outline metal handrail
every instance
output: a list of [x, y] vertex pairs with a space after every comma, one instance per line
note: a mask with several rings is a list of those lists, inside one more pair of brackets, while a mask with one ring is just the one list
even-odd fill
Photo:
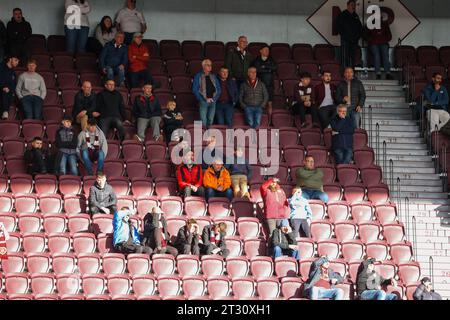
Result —
[[377, 121], [376, 126], [375, 140], [376, 146], [376, 164], [379, 165], [380, 161], [379, 162], [380, 148], [379, 142], [380, 138], [380, 126], [378, 122]]
[[394, 189], [394, 172], [394, 164], [392, 159], [390, 159], [389, 162], [389, 191], [390, 189], [392, 193]]
[[432, 256], [430, 256], [429, 259], [429, 265], [430, 277], [433, 284], [434, 282], [434, 260]]
[[382, 160], [383, 176], [383, 180], [386, 181], [387, 181], [387, 148], [387, 144], [385, 140], [383, 142], [383, 155]]
[[397, 190], [396, 199], [396, 203], [400, 204], [399, 205], [399, 211], [402, 211], [401, 196], [401, 181], [400, 177], [397, 177], [397, 181], [396, 192]]
[[413, 250], [413, 259], [416, 260], [417, 258], [417, 223], [416, 218], [414, 215], [412, 218], [413, 227], [412, 230], [413, 232], [412, 236]]
[[444, 143], [442, 148], [443, 152], [442, 156], [443, 162], [443, 167], [441, 175], [443, 182], [443, 188], [444, 192], [448, 193], [448, 181], [447, 162], [447, 155], [446, 157], [447, 151], [447, 147]]
[[[369, 120], [368, 118], [369, 135], [370, 147], [374, 148], [373, 147], [373, 129], [372, 114], [373, 110], [372, 109], [372, 105], [369, 105], [368, 108], [368, 114]], [[364, 107], [363, 110], [365, 109]]]
[[409, 237], [409, 219], [410, 213], [409, 211], [410, 201], [409, 197], [405, 197], [405, 210], [406, 220], [405, 218], [406, 226], [406, 235], [408, 239]]
[[[440, 169], [440, 165], [439, 160], [440, 156], [440, 152], [436, 152], [435, 148], [433, 148], [433, 137], [432, 133], [429, 133], [429, 139], [428, 139], [430, 147], [432, 159], [433, 159], [435, 167], [435, 172], [438, 173], [439, 173]], [[435, 144], [436, 148], [437, 148], [439, 141], [439, 134], [436, 133], [434, 136]], [[438, 129], [438, 125], [435, 125], [435, 130], [437, 133]]]

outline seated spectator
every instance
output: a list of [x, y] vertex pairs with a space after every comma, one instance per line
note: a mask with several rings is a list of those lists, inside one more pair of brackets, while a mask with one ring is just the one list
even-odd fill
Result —
[[415, 291], [413, 295], [413, 299], [416, 300], [442, 300], [442, 298], [440, 294], [434, 291], [431, 281], [431, 279], [427, 277], [424, 277]]
[[153, 88], [151, 84], [145, 84], [142, 89], [143, 93], [135, 98], [133, 111], [135, 119], [137, 119], [137, 133], [136, 138], [141, 142], [145, 141], [145, 134], [148, 126], [152, 127], [152, 137], [154, 141], [160, 141], [161, 135], [160, 129], [161, 115], [161, 108], [159, 100], [153, 93]]
[[443, 83], [443, 76], [439, 73], [434, 73], [431, 81], [422, 91], [424, 98], [423, 107], [419, 104], [416, 105], [416, 117], [419, 121], [421, 119], [420, 115], [422, 111], [424, 112], [423, 117], [426, 113], [429, 123], [430, 132], [435, 131], [437, 125], [437, 131], [450, 120], [450, 116], [448, 112], [449, 97], [448, 92]]
[[[183, 117], [181, 111], [177, 109], [177, 105], [175, 101], [169, 101], [167, 105], [168, 111], [163, 115], [164, 127], [165, 141], [168, 143], [172, 141], [180, 141], [180, 137], [176, 130], [183, 128]], [[174, 131], [175, 135], [173, 136]]]
[[275, 259], [284, 255], [295, 258], [296, 260], [300, 260], [300, 256], [296, 239], [295, 234], [290, 227], [288, 220], [282, 220], [281, 225], [271, 233], [270, 246], [272, 250], [273, 258]]
[[270, 55], [270, 51], [269, 46], [265, 46], [260, 49], [260, 55], [253, 61], [253, 65], [257, 70], [257, 76], [265, 85], [268, 92], [268, 99], [267, 110], [270, 118], [272, 111], [272, 104], [274, 93], [274, 80], [275, 74], [277, 70], [277, 65], [274, 59]]
[[[217, 141], [215, 136], [214, 135], [210, 135], [207, 139], [208, 144], [204, 149], [202, 153], [198, 155], [197, 163], [202, 163], [202, 168], [205, 172], [207, 170], [216, 158], [222, 159], [222, 161], [225, 161], [223, 153], [221, 150], [221, 146], [217, 146]], [[202, 157], [201, 159], [199, 158]]]
[[9, 107], [13, 104], [15, 91], [16, 90], [17, 80], [15, 69], [18, 66], [19, 62], [18, 58], [13, 56], [9, 56], [6, 61], [0, 65], [0, 112], [3, 121], [9, 118]]
[[231, 78], [235, 80], [237, 84], [239, 91], [241, 86], [246, 80], [247, 75], [247, 71], [254, 59], [251, 53], [247, 50], [248, 46], [248, 40], [246, 36], [240, 36], [238, 40], [238, 46], [230, 50], [226, 55], [225, 59], [225, 63], [230, 73]]
[[132, 44], [128, 48], [129, 73], [129, 77], [131, 88], [139, 88], [142, 84], [153, 83], [152, 78], [148, 70], [148, 65], [150, 58], [149, 50], [146, 45], [142, 43], [143, 37], [141, 33], [135, 33]]
[[361, 300], [396, 300], [398, 299], [397, 295], [393, 294], [387, 293], [380, 288], [385, 285], [390, 285], [397, 286], [397, 281], [393, 278], [389, 279], [385, 279], [378, 274], [374, 269], [375, 265], [375, 259], [369, 257], [363, 261], [358, 269], [357, 280], [357, 294]]
[[302, 196], [302, 192], [301, 188], [295, 187], [292, 192], [292, 196], [288, 200], [290, 208], [290, 221], [295, 237], [299, 237], [301, 235], [307, 238], [311, 238], [310, 227], [312, 216], [312, 211], [310, 206], [307, 200]]
[[13, 15], [12, 19], [8, 22], [7, 27], [7, 46], [9, 49], [9, 54], [18, 57], [21, 63], [25, 63], [29, 59], [30, 55], [29, 48], [27, 44], [28, 39], [32, 36], [32, 28], [29, 22], [27, 22], [23, 16], [21, 8], [15, 8], [13, 11]]
[[81, 88], [80, 92], [77, 93], [74, 99], [74, 104], [72, 116], [75, 122], [81, 124], [81, 129], [84, 130], [87, 128], [89, 119], [94, 119], [100, 115], [96, 112], [96, 103], [97, 97], [96, 93], [92, 91], [92, 84], [88, 81], [84, 81]]
[[238, 101], [239, 92], [238, 91], [236, 81], [229, 76], [229, 71], [226, 66], [222, 66], [219, 72], [219, 77], [221, 89], [221, 93], [216, 104], [215, 116], [217, 125], [226, 125], [230, 128], [234, 127], [233, 126], [233, 121], [234, 109]]
[[5, 56], [5, 50], [7, 43], [7, 34], [5, 24], [0, 19], [0, 62], [2, 62]]
[[307, 127], [306, 118], [307, 113], [311, 114], [314, 127], [319, 127], [319, 115], [317, 106], [314, 103], [313, 93], [313, 89], [311, 85], [311, 74], [305, 72], [300, 75], [300, 81], [299, 85], [295, 88], [293, 106], [293, 113], [300, 116], [301, 123], [303, 128]]
[[362, 82], [354, 77], [354, 71], [352, 67], [347, 67], [344, 72], [344, 79], [339, 84], [336, 91], [336, 102], [339, 104], [346, 104], [348, 108], [348, 113], [353, 119], [355, 124], [355, 128], [359, 128], [362, 110], [364, 106], [366, 98], [365, 88]]
[[108, 80], [105, 85], [105, 89], [101, 92], [97, 94], [96, 107], [96, 111], [98, 115], [100, 122], [100, 127], [106, 137], [108, 135], [110, 128], [116, 128], [119, 134], [120, 141], [123, 141], [125, 137], [125, 130], [123, 124], [129, 124], [129, 122], [126, 118], [125, 106], [124, 103], [123, 98], [120, 92], [116, 90], [115, 86], [115, 82], [112, 80]]
[[147, 25], [144, 16], [142, 12], [136, 9], [136, 0], [126, 0], [126, 7], [120, 10], [117, 15], [116, 20], [117, 25], [117, 29], [125, 33], [125, 42], [128, 46], [131, 42], [135, 33], [140, 33], [144, 34], [147, 29]]
[[252, 169], [248, 161], [245, 157], [244, 149], [242, 147], [238, 147], [235, 152], [235, 157], [232, 162], [232, 163], [228, 165], [228, 169], [230, 173], [231, 177], [231, 181], [233, 193], [234, 197], [238, 197], [250, 199], [250, 194], [248, 191], [248, 180], [251, 179], [252, 173]]
[[27, 64], [28, 71], [23, 73], [19, 76], [16, 88], [16, 94], [22, 105], [25, 119], [29, 119], [42, 120], [42, 113], [43, 103], [47, 93], [45, 82], [42, 76], [36, 72], [37, 65], [36, 60], [30, 59]]
[[317, 85], [314, 89], [314, 93], [315, 101], [317, 107], [319, 111], [319, 116], [322, 129], [324, 129], [328, 127], [331, 119], [336, 115], [336, 104], [335, 100], [336, 94], [336, 86], [331, 83], [331, 72], [324, 70], [322, 73], [322, 83]]
[[43, 149], [43, 141], [41, 137], [34, 137], [31, 144], [32, 148], [25, 151], [24, 158], [27, 165], [29, 174], [35, 175], [38, 174], [49, 174], [52, 172], [51, 167], [52, 169], [51, 163], [52, 159], [47, 149]]
[[171, 241], [163, 211], [158, 207], [154, 207], [151, 213], [148, 213], [144, 218], [144, 237], [143, 244], [151, 248], [155, 254], [172, 254], [175, 258], [178, 254], [178, 250], [171, 245]]
[[67, 170], [67, 163], [70, 169], [70, 174], [76, 176], [78, 175], [77, 160], [77, 136], [72, 126], [72, 120], [71, 116], [66, 115], [63, 119], [61, 128], [56, 132], [56, 138], [55, 144], [59, 151], [57, 157], [59, 164], [57, 167], [60, 175], [66, 175]]
[[208, 225], [203, 228], [202, 235], [201, 253], [205, 255], [212, 255], [210, 254], [220, 255], [227, 259], [230, 252], [226, 247], [226, 244], [224, 239], [226, 235], [227, 226], [225, 222], [220, 222], [222, 223]]
[[203, 171], [201, 165], [194, 164], [194, 153], [190, 150], [185, 156], [183, 160], [183, 164], [180, 164], [177, 169], [177, 174], [178, 188], [181, 195], [185, 197], [196, 196], [205, 197], [205, 191], [203, 185]]
[[[66, 51], [73, 55], [76, 53], [85, 53], [89, 35], [89, 25], [90, 27], [88, 16], [91, 10], [88, 0], [65, 0], [65, 7], [66, 13], [64, 17], [64, 28], [66, 40]], [[78, 7], [79, 10], [77, 11], [68, 8], [74, 6]], [[79, 13], [79, 18], [74, 18], [74, 12]]]
[[119, 86], [124, 86], [125, 77], [125, 73], [127, 69], [128, 63], [128, 51], [127, 47], [124, 43], [124, 35], [122, 32], [118, 32], [115, 37], [115, 40], [110, 42], [105, 45], [101, 53], [99, 61], [102, 71], [106, 76], [107, 80], [113, 80], [116, 75], [118, 76], [118, 80]]
[[201, 120], [204, 126], [207, 128], [213, 124], [215, 113], [216, 108], [216, 104], [218, 100], [221, 95], [221, 85], [219, 80], [217, 76], [212, 73], [212, 64], [211, 60], [207, 59], [202, 62], [202, 66], [203, 70], [196, 74], [193, 80], [192, 87], [192, 91], [199, 103], [199, 111]]
[[297, 187], [301, 188], [303, 197], [308, 200], [320, 200], [326, 203], [328, 202], [328, 196], [323, 190], [323, 171], [319, 168], [315, 168], [314, 159], [311, 155], [307, 155], [303, 163], [304, 167], [297, 169], [296, 176], [296, 183]]
[[304, 291], [306, 296], [312, 300], [325, 299], [339, 300], [343, 300], [344, 296], [344, 291], [340, 288], [333, 287], [337, 284], [343, 283], [344, 279], [339, 273], [335, 272], [330, 268], [329, 269], [330, 264], [326, 256], [322, 256], [313, 262], [311, 265], [308, 279], [304, 286]]
[[289, 218], [288, 209], [288, 205], [285, 193], [279, 184], [279, 179], [275, 178], [271, 178], [262, 184], [260, 190], [264, 205], [264, 218], [266, 222], [270, 236], [274, 230], [280, 227], [282, 221]]
[[175, 241], [174, 246], [178, 251], [179, 254], [195, 255], [200, 256], [199, 237], [200, 239], [199, 231], [199, 227], [195, 219], [188, 219], [185, 226], [181, 227], [178, 232], [177, 237]]
[[335, 156], [336, 164], [349, 164], [352, 162], [353, 152], [353, 135], [355, 130], [354, 123], [353, 119], [347, 115], [347, 105], [339, 105], [337, 108], [337, 116], [331, 120], [332, 136], [332, 148]]
[[206, 201], [213, 197], [227, 197], [231, 202], [233, 195], [231, 188], [231, 179], [229, 171], [224, 167], [222, 159], [218, 159], [220, 158], [214, 160], [212, 165], [205, 171], [203, 179], [203, 184], [206, 190]]
[[140, 239], [140, 235], [137, 229], [130, 219], [131, 213], [129, 207], [123, 207], [120, 211], [114, 212], [113, 225], [113, 245], [115, 250], [121, 253], [126, 254], [146, 254], [151, 255], [153, 251], [150, 247], [142, 245]]
[[98, 128], [95, 119], [89, 119], [87, 129], [83, 130], [78, 136], [77, 152], [78, 156], [82, 161], [87, 171], [88, 175], [93, 176], [93, 167], [92, 165], [94, 161], [97, 161], [97, 172], [102, 172], [103, 170], [104, 161], [107, 155], [108, 150], [108, 146], [106, 138], [102, 131]]
[[107, 177], [102, 173], [97, 173], [96, 180], [95, 184], [90, 187], [88, 203], [89, 203], [89, 209], [91, 214], [103, 213], [108, 214], [114, 214], [117, 210], [117, 198], [115, 193], [112, 187], [107, 182]]
[[263, 110], [267, 104], [269, 98], [267, 90], [263, 82], [260, 81], [257, 77], [257, 73], [256, 68], [252, 67], [248, 69], [248, 80], [243, 83], [240, 88], [240, 92], [239, 99], [241, 107], [243, 108], [245, 113], [246, 123], [252, 128], [256, 128], [260, 127]]
[[101, 21], [97, 26], [95, 32], [95, 36], [98, 41], [101, 45], [101, 47], [103, 47], [108, 43], [114, 40], [116, 35], [117, 31], [113, 24], [112, 20], [110, 16], [104, 16]]
[[10, 236], [8, 231], [3, 222], [0, 222], [0, 261], [9, 259], [8, 258], [7, 249], [7, 241], [9, 240]]

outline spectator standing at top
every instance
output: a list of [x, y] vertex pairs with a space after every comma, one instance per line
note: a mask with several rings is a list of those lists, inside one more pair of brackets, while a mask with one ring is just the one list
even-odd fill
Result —
[[114, 76], [117, 75], [118, 77], [118, 82], [119, 86], [124, 86], [125, 77], [125, 73], [128, 65], [128, 51], [127, 47], [124, 43], [124, 35], [122, 32], [118, 32], [115, 37], [115, 40], [106, 44], [101, 53], [99, 61], [102, 71], [106, 76], [107, 80], [114, 80]]
[[324, 129], [328, 127], [331, 119], [336, 115], [336, 104], [335, 100], [337, 87], [331, 82], [331, 72], [324, 70], [322, 73], [322, 83], [318, 84], [314, 89], [314, 93], [315, 101], [317, 107], [319, 111], [319, 116], [322, 129]]
[[107, 183], [107, 177], [102, 173], [97, 173], [96, 180], [93, 186], [91, 186], [89, 193], [89, 198], [88, 200], [90, 213], [93, 214], [101, 213], [110, 214], [114, 214], [117, 210], [117, 198], [112, 186]]
[[92, 85], [90, 81], [85, 81], [82, 85], [80, 92], [77, 93], [74, 99], [74, 105], [72, 114], [73, 120], [81, 125], [81, 129], [84, 130], [87, 128], [89, 119], [93, 119], [99, 115], [96, 111], [96, 101], [97, 97], [95, 92], [92, 91]]
[[4, 62], [3, 61], [5, 54], [5, 50], [7, 43], [7, 36], [6, 27], [4, 23], [0, 19], [0, 62]]
[[77, 160], [77, 136], [73, 129], [72, 124], [72, 118], [69, 114], [63, 117], [61, 128], [56, 132], [56, 139], [55, 144], [58, 149], [58, 155], [59, 165], [55, 171], [59, 169], [59, 175], [66, 175], [67, 169], [67, 164], [69, 164], [70, 174], [76, 176], [78, 175]]
[[7, 27], [7, 43], [9, 50], [9, 54], [18, 57], [21, 63], [25, 64], [28, 59], [30, 54], [27, 45], [27, 40], [31, 37], [32, 33], [32, 28], [29, 22], [27, 22], [23, 16], [21, 8], [15, 8], [13, 11], [13, 15], [12, 19], [8, 22]]
[[306, 118], [307, 113], [311, 114], [314, 127], [319, 127], [319, 115], [317, 106], [314, 103], [314, 93], [313, 89], [311, 85], [311, 74], [306, 72], [305, 72], [300, 75], [300, 81], [294, 92], [293, 113], [300, 115], [300, 119], [302, 124], [302, 128], [307, 127]]
[[279, 184], [279, 180], [276, 178], [272, 178], [262, 184], [260, 190], [264, 205], [264, 218], [266, 222], [270, 236], [274, 230], [280, 226], [282, 221], [289, 218], [288, 205], [286, 195], [284, 191]]
[[114, 40], [117, 32], [117, 30], [114, 26], [112, 20], [110, 16], [104, 16], [101, 21], [97, 26], [95, 32], [95, 36], [101, 45], [101, 47], [103, 47], [108, 43]]
[[107, 155], [108, 150], [108, 146], [106, 138], [102, 131], [97, 127], [97, 123], [95, 119], [89, 119], [87, 123], [87, 128], [81, 132], [78, 136], [77, 152], [78, 156], [82, 161], [87, 171], [88, 175], [93, 176], [93, 167], [92, 163], [97, 160], [97, 172], [102, 172], [103, 170], [104, 161]]
[[131, 88], [137, 88], [143, 84], [153, 83], [152, 78], [148, 70], [148, 65], [150, 58], [149, 50], [142, 42], [143, 37], [141, 33], [136, 33], [133, 38], [133, 42], [129, 45], [128, 50], [129, 73], [129, 77]]
[[246, 80], [248, 68], [250, 67], [254, 59], [250, 52], [247, 51], [248, 41], [246, 36], [240, 36], [238, 40], [238, 46], [229, 51], [226, 55], [225, 64], [230, 72], [230, 76], [235, 80], [239, 90], [241, 86]]
[[416, 300], [442, 300], [442, 298], [440, 294], [434, 291], [432, 284], [431, 279], [427, 277], [424, 277], [415, 291], [413, 295], [413, 299]]
[[18, 57], [13, 56], [9, 56], [5, 62], [0, 64], [0, 113], [3, 120], [9, 119], [9, 109], [14, 101], [14, 96], [16, 88], [17, 82], [17, 77], [15, 71], [19, 63]]
[[359, 17], [357, 13], [355, 12], [356, 8], [356, 0], [349, 0], [347, 3], [347, 9], [340, 13], [337, 19], [336, 26], [341, 39], [341, 54], [342, 66], [349, 67], [355, 67], [356, 52], [358, 47], [358, 43], [362, 35], [363, 31], [363, 27]]
[[344, 79], [339, 84], [336, 91], [336, 102], [339, 104], [343, 104], [347, 105], [348, 109], [348, 114], [354, 119], [355, 128], [359, 128], [362, 110], [364, 106], [366, 98], [366, 94], [364, 86], [362, 82], [354, 77], [354, 71], [352, 67], [347, 67], [344, 72]]
[[269, 100], [268, 98], [267, 110], [270, 118], [272, 111], [273, 104], [272, 104], [274, 93], [274, 79], [275, 73], [277, 69], [277, 65], [274, 59], [270, 55], [270, 51], [269, 46], [265, 46], [260, 49], [260, 55], [254, 60], [253, 65], [257, 70], [257, 75], [260, 80], [264, 83], [268, 92]]
[[221, 90], [221, 93], [216, 104], [215, 116], [217, 125], [226, 125], [230, 128], [234, 127], [233, 126], [233, 121], [234, 109], [238, 101], [239, 93], [237, 88], [236, 81], [229, 76], [229, 71], [227, 67], [223, 65], [219, 72], [219, 77]]
[[[76, 53], [85, 53], [89, 34], [89, 22], [88, 15], [91, 10], [88, 0], [65, 0], [65, 7], [66, 13], [64, 17], [64, 29], [66, 37], [66, 51], [73, 55]], [[78, 20], [77, 16], [80, 15], [79, 20]], [[74, 8], [77, 6], [78, 10]]]
[[128, 46], [131, 42], [135, 33], [140, 33], [144, 34], [147, 30], [147, 25], [144, 16], [142, 12], [136, 9], [136, 0], [126, 0], [126, 7], [120, 10], [117, 15], [116, 20], [117, 25], [117, 29], [125, 33], [125, 42]]
[[311, 155], [307, 155], [303, 163], [304, 167], [299, 168], [296, 173], [297, 187], [302, 188], [302, 193], [304, 198], [308, 200], [320, 200], [326, 203], [328, 202], [328, 196], [323, 190], [323, 171], [319, 168], [315, 167], [314, 159]]
[[339, 105], [337, 108], [337, 116], [331, 120], [332, 136], [332, 148], [335, 156], [336, 164], [349, 164], [352, 162], [353, 154], [353, 135], [355, 130], [354, 123], [353, 119], [347, 115], [347, 109], [346, 105]]
[[153, 88], [151, 84], [145, 84], [142, 89], [143, 93], [139, 96], [137, 96], [134, 102], [134, 108], [133, 110], [135, 119], [137, 119], [137, 134], [136, 136], [140, 142], [145, 142], [145, 135], [148, 125], [152, 128], [152, 137], [154, 141], [159, 141], [162, 136], [160, 131], [161, 113], [161, 107], [158, 99], [152, 92]]
[[263, 110], [267, 104], [269, 97], [267, 90], [263, 82], [257, 78], [257, 73], [256, 68], [250, 67], [248, 70], [248, 77], [247, 81], [242, 84], [240, 88], [240, 92], [239, 99], [241, 107], [244, 109], [246, 122], [251, 128], [258, 128], [261, 124]]

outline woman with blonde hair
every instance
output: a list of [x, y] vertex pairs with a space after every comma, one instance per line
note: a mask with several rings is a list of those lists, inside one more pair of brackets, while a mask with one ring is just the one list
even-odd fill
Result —
[[[182, 128], [183, 124], [183, 117], [181, 113], [177, 108], [176, 102], [172, 100], [168, 102], [167, 107], [168, 110], [163, 117], [164, 123], [164, 127], [165, 141], [168, 142], [172, 141], [172, 133], [178, 129]], [[179, 136], [175, 134], [174, 141], [179, 141]]]

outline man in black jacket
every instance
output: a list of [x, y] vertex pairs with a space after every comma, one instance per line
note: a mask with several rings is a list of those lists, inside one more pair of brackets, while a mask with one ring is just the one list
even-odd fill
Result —
[[14, 96], [16, 88], [17, 82], [17, 77], [14, 69], [18, 66], [19, 62], [18, 58], [14, 56], [9, 56], [6, 62], [1, 64], [0, 67], [0, 113], [3, 120], [8, 119], [9, 117], [9, 108], [12, 104], [14, 100]]
[[368, 257], [365, 261], [363, 261], [358, 269], [357, 280], [357, 294], [361, 300], [396, 300], [398, 299], [397, 295], [393, 294], [386, 293], [382, 288], [382, 286], [392, 285], [397, 287], [397, 283], [395, 279], [385, 279], [378, 274], [374, 269], [375, 265], [375, 258]]
[[230, 72], [230, 76], [236, 81], [239, 91], [241, 85], [246, 81], [247, 75], [247, 71], [254, 59], [250, 52], [247, 51], [248, 41], [246, 36], [240, 36], [238, 40], [238, 46], [227, 53], [225, 60], [225, 64]]
[[230, 251], [226, 248], [226, 244], [224, 239], [226, 235], [227, 225], [223, 223], [214, 224], [204, 227], [202, 233], [202, 248], [201, 253], [207, 255], [215, 254], [222, 255], [225, 259], [229, 255]]
[[125, 130], [123, 126], [123, 123], [129, 124], [129, 122], [126, 118], [125, 107], [124, 102], [122, 96], [119, 91], [115, 90], [115, 84], [114, 80], [108, 80], [105, 85], [105, 89], [97, 95], [96, 107], [96, 111], [100, 119], [100, 127], [107, 138], [108, 133], [111, 128], [115, 128], [118, 130], [120, 139], [123, 141], [125, 137]]
[[277, 69], [277, 65], [275, 61], [270, 54], [270, 50], [268, 46], [264, 46], [264, 47], [260, 49], [260, 55], [254, 60], [253, 65], [257, 70], [257, 76], [265, 85], [269, 96], [269, 100], [267, 106], [267, 110], [270, 119], [272, 112], [272, 104], [274, 93], [274, 76]]
[[71, 116], [67, 115], [63, 118], [61, 127], [56, 133], [56, 139], [55, 144], [59, 151], [57, 158], [59, 173], [61, 175], [66, 175], [67, 162], [69, 164], [70, 170], [70, 174], [76, 176], [78, 175], [77, 162], [77, 145], [78, 141], [77, 136], [74, 131], [72, 127], [72, 120]]
[[300, 256], [299, 254], [298, 247], [295, 235], [289, 225], [288, 220], [283, 220], [278, 228], [273, 231], [271, 236], [270, 243], [274, 259], [286, 255], [293, 257], [297, 260], [300, 260]]
[[151, 213], [148, 213], [144, 218], [144, 231], [143, 244], [152, 248], [154, 253], [159, 254], [172, 254], [175, 258], [178, 254], [178, 250], [171, 245], [171, 240], [169, 235], [166, 221], [163, 215], [163, 211], [158, 207], [154, 207]]
[[81, 126], [82, 130], [86, 130], [88, 125], [88, 120], [97, 117], [99, 115], [96, 111], [96, 101], [97, 97], [95, 92], [92, 91], [92, 84], [88, 81], [84, 81], [81, 88], [81, 91], [77, 93], [74, 99], [74, 104], [72, 116], [74, 121], [82, 125]]
[[196, 255], [198, 256], [200, 254], [199, 241], [199, 227], [195, 219], [190, 219], [186, 221], [186, 225], [180, 228], [175, 241], [174, 246], [178, 250], [179, 254]]
[[13, 11], [13, 15], [12, 19], [8, 22], [7, 27], [7, 41], [9, 49], [9, 54], [17, 56], [20, 60], [22, 65], [24, 65], [28, 59], [29, 55], [29, 49], [27, 46], [27, 40], [31, 37], [32, 33], [32, 28], [29, 22], [25, 21], [25, 19], [22, 14], [22, 10], [19, 8], [15, 8]]
[[7, 38], [7, 34], [5, 24], [0, 19], [0, 62], [3, 62], [4, 57], [5, 53], [6, 44]]
[[413, 299], [416, 300], [442, 300], [442, 299], [441, 295], [433, 290], [431, 279], [427, 277], [425, 277], [421, 280], [420, 284], [415, 291], [413, 295]]
[[355, 54], [357, 50], [359, 39], [361, 38], [363, 31], [363, 27], [359, 17], [357, 13], [355, 12], [356, 8], [356, 0], [349, 0], [347, 3], [347, 9], [342, 12], [338, 17], [336, 22], [337, 30], [341, 38], [341, 47], [342, 65], [346, 67], [355, 67]]
[[46, 174], [51, 173], [51, 158], [49, 154], [48, 150], [43, 148], [43, 141], [41, 137], [34, 137], [31, 144], [32, 148], [26, 151], [24, 155], [25, 162], [27, 163], [29, 173], [33, 175], [40, 174]]
[[153, 87], [151, 84], [145, 84], [142, 89], [143, 90], [143, 94], [137, 97], [134, 102], [134, 106], [133, 110], [134, 116], [137, 122], [137, 136], [138, 140], [142, 142], [145, 141], [145, 136], [146, 130], [149, 125], [152, 129], [152, 136], [154, 141], [159, 141], [162, 136], [160, 131], [161, 113], [161, 109], [159, 101], [157, 97], [152, 93]]

